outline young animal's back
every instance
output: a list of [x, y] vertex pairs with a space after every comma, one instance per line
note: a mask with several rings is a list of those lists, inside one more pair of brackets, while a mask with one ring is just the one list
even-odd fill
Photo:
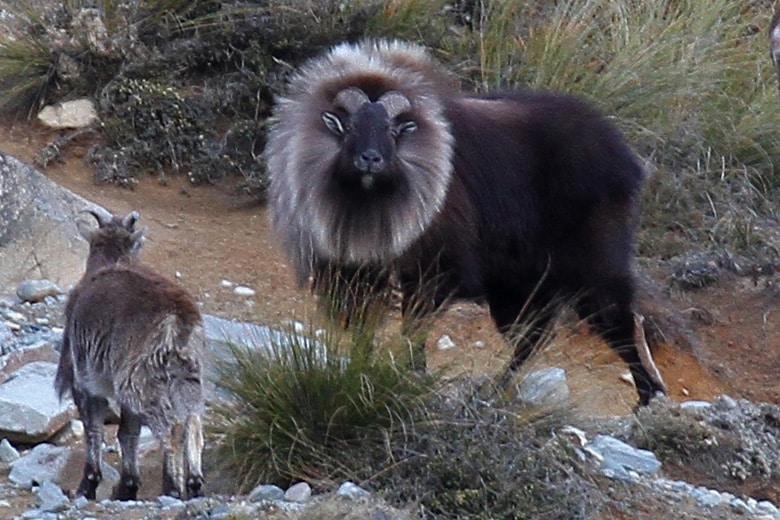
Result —
[[[78, 366], [81, 372], [75, 375], [76, 379], [89, 388], [90, 392], [108, 398], [115, 398], [138, 413], [144, 410], [143, 402], [170, 396], [168, 385], [176, 380], [191, 379], [193, 374], [200, 373], [200, 360], [203, 354], [202, 322], [196, 302], [186, 290], [142, 265], [123, 266], [117, 264], [87, 275], [88, 283], [78, 285], [69, 298], [66, 313], [69, 319], [66, 325], [70, 343], [81, 342], [84, 359]], [[192, 406], [199, 407], [200, 393], [200, 381], [193, 381]]]

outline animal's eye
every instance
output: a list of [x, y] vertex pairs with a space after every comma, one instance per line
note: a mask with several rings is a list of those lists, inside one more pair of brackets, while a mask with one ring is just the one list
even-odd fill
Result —
[[406, 121], [397, 125], [394, 132], [396, 136], [400, 136], [413, 133], [417, 130], [417, 124], [413, 121]]
[[339, 136], [343, 136], [345, 132], [344, 127], [339, 117], [335, 114], [331, 112], [323, 112], [322, 119], [328, 129], [335, 134]]

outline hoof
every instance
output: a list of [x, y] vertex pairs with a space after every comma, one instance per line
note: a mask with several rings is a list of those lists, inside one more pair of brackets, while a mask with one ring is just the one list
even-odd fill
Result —
[[123, 477], [113, 491], [112, 496], [114, 500], [126, 501], [131, 500], [136, 500], [140, 484], [137, 479], [128, 477]]
[[76, 493], [77, 496], [83, 496], [90, 500], [96, 500], [96, 491], [99, 484], [102, 479], [102, 475], [98, 473], [85, 473], [83, 478]]
[[204, 482], [203, 478], [199, 476], [188, 477], [187, 484], [188, 498], [195, 498], [203, 496], [203, 492]]

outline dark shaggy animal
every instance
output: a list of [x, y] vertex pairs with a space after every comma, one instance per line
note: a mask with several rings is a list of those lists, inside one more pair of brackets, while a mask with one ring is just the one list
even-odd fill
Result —
[[142, 243], [144, 229], [135, 229], [138, 212], [118, 217], [103, 210], [90, 210], [100, 227], [91, 230], [84, 222], [78, 221], [79, 232], [91, 244], [85, 274], [70, 294], [65, 311], [65, 327], [55, 386], [61, 398], [72, 395], [86, 429], [87, 453], [84, 474], [77, 493], [93, 500], [102, 477], [101, 450], [104, 422], [110, 411], [108, 399], [115, 399], [121, 413], [118, 434], [122, 458], [121, 480], [114, 490], [114, 499], [135, 500], [140, 485], [137, 458], [139, 432], [143, 424], [148, 425], [160, 443], [164, 455], [163, 493], [183, 498], [201, 495], [203, 483], [201, 468], [203, 400], [201, 366], [204, 345], [201, 317], [195, 301], [186, 290], [138, 263], [137, 253]]
[[[485, 300], [498, 329], [507, 334], [525, 311], [534, 310], [534, 332], [515, 338], [516, 349], [509, 368], [514, 371], [528, 356], [563, 302], [569, 302], [629, 365], [643, 405], [663, 386], [642, 367], [635, 343], [634, 290], [631, 271], [633, 234], [644, 172], [617, 130], [593, 109], [572, 97], [552, 94], [511, 93], [470, 96], [453, 89], [449, 78], [421, 47], [400, 42], [380, 41], [341, 45], [305, 65], [291, 81], [288, 95], [278, 101], [266, 151], [270, 180], [269, 193], [273, 227], [279, 233], [302, 281], [313, 276], [315, 290], [355, 300], [370, 298], [392, 277], [397, 277], [404, 295], [403, 310], [439, 308], [450, 296]], [[412, 302], [424, 287], [430, 300]]]

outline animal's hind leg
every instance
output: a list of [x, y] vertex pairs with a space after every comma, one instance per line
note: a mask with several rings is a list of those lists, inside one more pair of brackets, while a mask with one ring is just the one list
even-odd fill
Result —
[[204, 481], [201, 468], [201, 458], [203, 446], [203, 439], [201, 417], [197, 414], [192, 414], [188, 416], [185, 428], [185, 437], [184, 442], [187, 467], [186, 474], [186, 485], [188, 494], [188, 498], [202, 497]]
[[102, 479], [102, 448], [105, 418], [109, 408], [107, 400], [101, 397], [90, 396], [81, 390], [73, 389], [74, 400], [85, 428], [87, 445], [85, 466], [83, 476], [77, 491], [77, 495], [81, 495], [93, 501], [96, 497], [96, 491]]
[[633, 288], [630, 279], [616, 279], [600, 288], [595, 288], [584, 295], [576, 302], [575, 306], [580, 317], [587, 320], [591, 326], [621, 358], [628, 366], [634, 379], [641, 405], [647, 405], [656, 392], [664, 393], [664, 387], [653, 378], [642, 363], [637, 349], [635, 323], [633, 308]]
[[163, 466], [162, 489], [163, 494], [179, 498], [186, 499], [184, 485], [184, 425], [178, 421], [160, 421], [166, 424], [158, 423], [150, 426], [159, 440], [163, 454]]
[[140, 486], [140, 481], [137, 463], [138, 453], [138, 444], [142, 422], [140, 416], [134, 413], [125, 407], [122, 407], [120, 422], [117, 435], [120, 444], [122, 468], [120, 480], [113, 493], [114, 499], [119, 500], [135, 500]]

